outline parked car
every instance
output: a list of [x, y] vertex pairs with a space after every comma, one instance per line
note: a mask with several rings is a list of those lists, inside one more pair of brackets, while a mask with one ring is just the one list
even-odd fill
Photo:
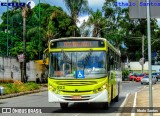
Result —
[[156, 79], [157, 77], [157, 82], [159, 78], [160, 80], [160, 72], [158, 72], [157, 75]]
[[[149, 84], [149, 76], [147, 75], [141, 80], [141, 84]], [[156, 77], [152, 76], [152, 84], [156, 84], [157, 81]]]
[[158, 73], [152, 73], [152, 76], [157, 78]]
[[146, 74], [139, 74], [135, 79], [136, 82], [140, 82], [145, 75]]
[[135, 72], [133, 75], [132, 73], [129, 77], [130, 82], [131, 81], [136, 79], [135, 78], [137, 77], [137, 74]]

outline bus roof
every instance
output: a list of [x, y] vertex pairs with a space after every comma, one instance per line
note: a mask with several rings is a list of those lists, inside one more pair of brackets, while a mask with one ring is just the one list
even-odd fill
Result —
[[49, 42], [51, 42], [63, 40], [78, 39], [90, 39], [101, 40], [105, 40], [103, 41], [107, 40], [104, 38], [92, 37], [68, 37], [64, 38], [54, 39]]
[[108, 42], [106, 38], [92, 37], [67, 37], [63, 38], [60, 38], [51, 40], [50, 42], [52, 42], [64, 40], [77, 39], [87, 39], [98, 40], [102, 40], [106, 42], [107, 42], [107, 43], [109, 47], [110, 48], [114, 51], [119, 55], [121, 55], [120, 50], [117, 49], [112, 45]]

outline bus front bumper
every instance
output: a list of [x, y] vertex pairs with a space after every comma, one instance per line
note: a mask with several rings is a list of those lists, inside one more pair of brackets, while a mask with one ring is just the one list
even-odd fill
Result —
[[81, 98], [76, 98], [75, 100], [75, 97], [71, 95], [62, 95], [56, 94], [53, 92], [49, 90], [48, 93], [48, 100], [49, 102], [62, 103], [77, 103], [75, 102], [79, 103], [92, 102], [108, 102], [108, 91], [106, 90], [104, 90], [98, 93], [89, 95], [84, 95], [78, 96]]

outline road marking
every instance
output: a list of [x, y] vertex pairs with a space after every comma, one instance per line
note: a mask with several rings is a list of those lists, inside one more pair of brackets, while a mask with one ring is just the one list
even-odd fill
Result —
[[130, 93], [128, 93], [125, 98], [125, 99], [121, 105], [120, 107], [124, 107], [126, 101]]
[[137, 92], [137, 93], [141, 91], [146, 88], [148, 87], [144, 86], [143, 87], [143, 88], [138, 91]]
[[135, 112], [136, 102], [137, 96], [137, 92], [136, 92], [134, 97], [134, 101], [133, 106], [131, 113], [132, 111], [131, 116], [135, 116]]
[[[125, 104], [130, 93], [128, 93], [125, 98], [125, 99], [121, 105], [120, 108], [124, 107]], [[120, 113], [116, 113], [116, 116], [120, 116]]]

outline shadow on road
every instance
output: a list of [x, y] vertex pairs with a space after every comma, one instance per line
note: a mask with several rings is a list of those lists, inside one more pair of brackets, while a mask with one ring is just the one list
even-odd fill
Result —
[[119, 107], [120, 109], [120, 104], [122, 104], [122, 103], [125, 98], [126, 97], [120, 97], [120, 99], [118, 105], [119, 103], [118, 107], [116, 104], [118, 103], [114, 102], [113, 102], [109, 105], [112, 105], [107, 109], [103, 109], [102, 104], [100, 103], [80, 103], [70, 104], [68, 108], [66, 109], [62, 109], [59, 107], [53, 107], [53, 110], [49, 113], [115, 113], [120, 112], [119, 109], [120, 111]]

